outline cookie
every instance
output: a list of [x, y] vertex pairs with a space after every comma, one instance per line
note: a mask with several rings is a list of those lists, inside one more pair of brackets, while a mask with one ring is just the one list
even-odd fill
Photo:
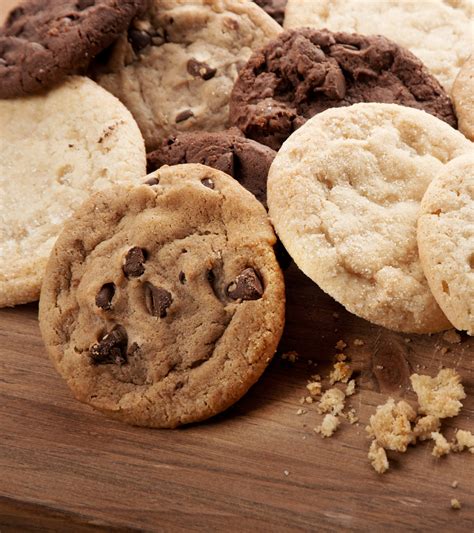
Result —
[[281, 25], [283, 24], [284, 17], [287, 0], [252, 0]]
[[121, 38], [107, 57], [101, 57], [95, 64], [92, 75], [105, 88], [117, 96], [132, 112], [145, 138], [148, 151], [156, 149], [164, 139], [179, 132], [206, 131], [210, 132], [224, 130], [228, 125], [228, 107], [229, 97], [239, 69], [249, 58], [253, 49], [261, 46], [280, 32], [282, 28], [253, 2], [234, 0], [151, 0], [146, 15], [135, 20], [127, 34]]
[[27, 0], [11, 11], [0, 31], [0, 98], [10, 98], [33, 93], [49, 87], [61, 81], [68, 75], [86, 67], [97, 53], [111, 44], [127, 27], [132, 19], [146, 0]]
[[469, 140], [474, 140], [474, 56], [471, 56], [462, 67], [454, 83], [452, 91], [452, 96], [459, 125], [459, 129]]
[[450, 162], [430, 184], [422, 200], [417, 233], [418, 245], [421, 262], [431, 290], [438, 303], [455, 328], [467, 331], [470, 335], [474, 335], [474, 151]]
[[238, 129], [214, 133], [197, 132], [193, 133], [186, 133], [171, 137], [164, 141], [160, 147], [147, 155], [148, 172], [152, 172], [164, 165], [173, 165], [185, 163], [200, 163], [222, 171], [233, 177], [243, 186], [253, 194], [266, 206], [266, 187], [268, 171], [276, 153], [268, 147], [242, 136]]
[[332, 33], [326, 30], [301, 28], [284, 32], [261, 49], [255, 52], [240, 73], [231, 95], [230, 112], [231, 123], [241, 129], [245, 135], [277, 150], [289, 135], [314, 115], [332, 107], [340, 107], [362, 102], [394, 103], [425, 110], [456, 127], [456, 118], [449, 98], [437, 81], [412, 53], [384, 37], [342, 33]]
[[132, 424], [153, 427], [172, 427], [205, 419], [224, 410], [241, 397], [259, 377], [274, 354], [283, 329], [285, 300], [283, 279], [272, 249], [275, 237], [263, 206], [233, 179], [221, 172], [202, 165], [189, 164], [163, 168], [147, 176], [145, 185], [130, 187], [116, 186], [96, 195], [82, 206], [66, 225], [58, 240], [48, 265], [39, 306], [40, 326], [47, 349], [56, 367], [78, 399], [112, 417]]
[[445, 90], [449, 92], [460, 67], [471, 54], [472, 46], [472, 0], [288, 0], [284, 24], [286, 29], [307, 26], [318, 28], [326, 28], [333, 31], [356, 32], [362, 34], [376, 34], [384, 36], [407, 48], [420, 59], [443, 86]]
[[280, 239], [301, 270], [351, 312], [374, 323], [396, 331], [423, 333], [438, 331], [451, 326], [431, 294], [417, 254], [416, 225], [421, 200], [431, 180], [454, 158], [473, 149], [473, 145], [462, 134], [435, 117], [419, 110], [393, 104], [360, 103], [349, 107], [330, 109], [313, 117], [289, 138], [278, 153], [269, 171], [267, 194], [270, 215]]
[[45, 94], [0, 101], [0, 122], [2, 130], [0, 168], [0, 307], [29, 302], [38, 299], [44, 270], [49, 254], [65, 220], [91, 192], [102, 189], [113, 182], [123, 183], [135, 181], [146, 173], [146, 162], [143, 138], [130, 113], [118, 100], [88, 78], [71, 77], [68, 81]]

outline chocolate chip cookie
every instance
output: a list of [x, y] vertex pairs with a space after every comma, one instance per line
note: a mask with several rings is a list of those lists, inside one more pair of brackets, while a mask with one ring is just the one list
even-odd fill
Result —
[[16, 97], [45, 89], [62, 80], [66, 75], [77, 72], [87, 66], [95, 55], [114, 41], [127, 27], [140, 8], [145, 4], [145, 0], [29, 0], [11, 11], [0, 31], [0, 98]]
[[120, 99], [133, 114], [144, 136], [148, 152], [156, 149], [164, 139], [179, 132], [204, 131], [220, 131], [228, 127], [229, 97], [240, 68], [247, 62], [253, 50], [262, 46], [281, 32], [282, 28], [269, 16], [253, 2], [236, 0], [150, 0], [145, 14], [134, 20], [127, 34], [120, 38], [109, 54], [103, 55], [94, 63], [91, 74], [101, 85]]
[[255, 141], [245, 138], [237, 128], [223, 132], [211, 133], [198, 132], [192, 133], [185, 133], [167, 138], [156, 151], [150, 152], [147, 156], [148, 171], [152, 172], [164, 165], [173, 165], [185, 163], [197, 163], [204, 164], [222, 171], [233, 177], [242, 185], [253, 194], [266, 206], [266, 185], [269, 168], [276, 154], [274, 150]]
[[42, 334], [51, 359], [78, 399], [114, 418], [133, 424], [154, 427], [172, 427], [205, 419], [225, 409], [241, 397], [260, 376], [274, 353], [283, 329], [285, 300], [283, 279], [273, 251], [275, 236], [262, 205], [247, 191], [226, 174], [202, 165], [189, 164], [163, 168], [147, 176], [145, 184], [127, 187], [117, 186], [94, 196], [82, 206], [65, 226], [50, 258], [42, 290], [39, 315]]
[[275, 149], [279, 148], [286, 138], [309, 118], [328, 108], [346, 106], [361, 102], [395, 103], [423, 110], [434, 115], [455, 127], [456, 118], [449, 98], [439, 83], [410, 51], [381, 36], [367, 36], [306, 28], [302, 28], [285, 32], [261, 49], [255, 52], [240, 73], [231, 95], [230, 110], [231, 123], [241, 129], [247, 137], [254, 139]]

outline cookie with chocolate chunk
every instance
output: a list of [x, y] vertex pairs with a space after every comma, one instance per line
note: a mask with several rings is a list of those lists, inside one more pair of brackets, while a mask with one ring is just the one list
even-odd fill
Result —
[[101, 57], [94, 63], [91, 74], [101, 85], [120, 99], [133, 114], [144, 136], [148, 151], [155, 150], [166, 137], [181, 132], [204, 131], [220, 131], [228, 128], [229, 98], [239, 70], [249, 59], [253, 50], [263, 46], [283, 30], [276, 22], [253, 2], [236, 0], [150, 0], [145, 13], [134, 20], [126, 35], [121, 37], [106, 56]]
[[36, 92], [49, 87], [65, 78], [66, 75], [77, 72], [87, 66], [95, 55], [108, 46], [126, 29], [132, 19], [145, 4], [145, 0], [27, 0], [11, 11], [0, 31], [0, 98], [16, 97]]
[[163, 168], [149, 175], [143, 185], [113, 188], [97, 194], [87, 201], [65, 225], [49, 261], [42, 290], [39, 315], [42, 334], [51, 359], [78, 399], [112, 417], [132, 424], [153, 427], [172, 427], [205, 419], [225, 409], [241, 397], [259, 377], [275, 352], [283, 328], [285, 300], [283, 278], [273, 251], [275, 236], [262, 205], [247, 191], [226, 174], [202, 165], [189, 164]]
[[231, 124], [240, 128], [245, 135], [277, 150], [289, 135], [313, 116], [329, 108], [347, 106], [361, 102], [394, 103], [423, 110], [443, 120], [452, 126], [456, 127], [456, 118], [449, 98], [439, 83], [410, 51], [382, 36], [367, 36], [306, 28], [300, 28], [285, 32], [252, 55], [246, 66], [241, 70], [230, 99], [230, 116]]
[[266, 206], [266, 185], [269, 168], [276, 154], [274, 150], [253, 140], [247, 139], [236, 129], [213, 133], [200, 132], [190, 133], [185, 133], [170, 137], [163, 142], [159, 148], [147, 155], [148, 172], [152, 172], [164, 165], [173, 165], [185, 163], [198, 163], [210, 166], [226, 173], [233, 177], [242, 185], [253, 194]]

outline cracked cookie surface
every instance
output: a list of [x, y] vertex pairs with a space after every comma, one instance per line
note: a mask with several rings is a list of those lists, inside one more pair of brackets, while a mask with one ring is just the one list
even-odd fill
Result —
[[103, 189], [113, 183], [127, 183], [139, 180], [146, 172], [145, 152], [143, 138], [129, 111], [113, 96], [88, 78], [73, 76], [61, 85], [44, 94], [0, 101], [1, 147], [0, 172], [0, 307], [38, 300], [43, 273], [51, 250], [64, 222], [91, 192]]
[[0, 31], [0, 98], [18, 97], [45, 89], [60, 81], [69, 74], [76, 73], [88, 65], [93, 57], [103, 49], [110, 45], [127, 26], [146, 0], [27, 0], [11, 11]]
[[253, 49], [258, 48], [277, 35], [282, 29], [275, 21], [256, 5], [249, 1], [229, 0], [151, 0], [146, 13], [134, 20], [126, 35], [122, 36], [107, 57], [98, 58], [92, 70], [94, 78], [105, 88], [117, 96], [132, 112], [145, 138], [148, 151], [156, 149], [164, 138], [179, 132], [202, 131], [219, 131], [227, 128], [229, 97], [239, 69], [249, 58]]
[[416, 226], [422, 197], [431, 181], [451, 160], [472, 150], [472, 143], [441, 120], [419, 110], [392, 104], [371, 103], [324, 111], [311, 119], [288, 139], [278, 153], [269, 171], [267, 195], [270, 216], [282, 242], [299, 267], [325, 291], [356, 315], [393, 330], [418, 333], [434, 332], [451, 327], [430, 291], [419, 260], [416, 236]]
[[205, 166], [189, 164], [163, 168], [148, 176], [145, 184], [132, 187], [116, 187], [98, 194], [82, 206], [60, 235], [48, 265], [40, 303], [40, 324], [44, 340], [51, 358], [77, 398], [110, 416], [133, 424], [154, 427], [172, 427], [205, 419], [225, 409], [241, 397], [263, 372], [274, 353], [283, 329], [285, 301], [283, 279], [272, 248], [276, 239], [263, 207], [253, 196], [227, 175]]
[[470, 154], [453, 160], [441, 173], [437, 175], [428, 188], [422, 200], [418, 226], [417, 238], [421, 261], [432, 292], [440, 306], [456, 329], [467, 331], [470, 335], [474, 335], [474, 149]]
[[241, 129], [246, 136], [277, 150], [290, 134], [302, 125], [306, 120], [328, 108], [341, 107], [363, 102], [393, 103], [421, 109], [438, 117], [452, 126], [456, 127], [456, 118], [450, 99], [440, 84], [429, 72], [419, 59], [406, 49], [380, 35], [362, 35], [307, 28], [285, 31], [265, 46], [254, 53], [240, 73], [231, 95], [230, 106], [230, 123]]

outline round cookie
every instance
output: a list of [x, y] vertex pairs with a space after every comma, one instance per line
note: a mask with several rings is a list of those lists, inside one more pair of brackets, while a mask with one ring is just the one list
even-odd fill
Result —
[[252, 0], [274, 19], [280, 24], [283, 24], [284, 17], [287, 0]]
[[455, 328], [467, 331], [470, 335], [474, 335], [474, 154], [471, 150], [470, 154], [454, 159], [435, 178], [429, 186], [422, 200], [417, 233], [418, 245], [421, 262], [431, 290], [438, 303]]
[[144, 0], [27, 0], [11, 11], [0, 31], [0, 98], [9, 98], [37, 92], [61, 81], [68, 75], [86, 67], [97, 53], [111, 44], [127, 27], [132, 19], [144, 4]]
[[230, 112], [231, 123], [241, 129], [245, 135], [277, 150], [288, 136], [309, 118], [329, 108], [340, 107], [362, 102], [394, 103], [425, 110], [456, 127], [456, 118], [448, 96], [437, 81], [411, 52], [381, 36], [365, 36], [356, 34], [338, 33], [307, 28], [285, 31], [261, 49], [255, 52], [240, 73], [231, 95]]
[[315, 0], [288, 0], [285, 15], [285, 29], [307, 26], [318, 28], [326, 28], [332, 31], [354, 32], [367, 35], [376, 34], [384, 36], [407, 48], [420, 59], [443, 86], [445, 90], [449, 92], [460, 67], [471, 54], [472, 46], [472, 0]]
[[398, 331], [418, 333], [435, 332], [451, 326], [430, 292], [418, 255], [416, 236], [416, 225], [421, 199], [433, 177], [457, 156], [472, 150], [472, 144], [463, 135], [435, 117], [419, 110], [392, 104], [361, 103], [345, 108], [327, 110], [311, 119], [285, 142], [270, 168], [267, 191], [270, 216], [282, 242], [301, 270], [351, 312], [374, 323]]
[[139, 130], [130, 113], [118, 100], [88, 78], [72, 77], [65, 83], [45, 94], [0, 101], [0, 122], [2, 130], [0, 170], [0, 307], [29, 302], [38, 299], [44, 270], [49, 254], [65, 220], [90, 193], [108, 186], [113, 182], [123, 183], [135, 181], [146, 173], [146, 162], [144, 144]]
[[474, 140], [474, 54], [466, 62], [461, 69], [454, 83], [452, 91], [452, 96], [459, 124], [459, 129], [469, 140]]
[[179, 132], [204, 131], [210, 132], [224, 130], [228, 125], [228, 104], [231, 91], [241, 65], [245, 64], [254, 49], [260, 47], [280, 32], [282, 28], [261, 9], [251, 1], [231, 0], [151, 0], [146, 14], [134, 20], [128, 34], [121, 38], [107, 57], [103, 57], [94, 64], [93, 76], [102, 86], [117, 96], [132, 112], [144, 136], [148, 152], [156, 149], [164, 139]]
[[172, 427], [205, 419], [224, 410], [241, 397], [259, 377], [274, 354], [283, 329], [285, 301], [283, 278], [273, 252], [275, 237], [263, 206], [234, 180], [222, 172], [200, 165], [189, 164], [163, 168], [147, 176], [146, 184], [133, 187], [114, 187], [96, 195], [82, 206], [66, 224], [57, 242], [47, 268], [39, 308], [40, 327], [49, 353], [56, 367], [78, 399], [112, 417], [132, 424], [153, 427]]
[[266, 188], [268, 172], [276, 152], [264, 145], [243, 137], [238, 129], [214, 133], [198, 132], [181, 134], [166, 139], [158, 149], [147, 154], [148, 172], [152, 172], [164, 165], [174, 165], [186, 163], [200, 163], [227, 173], [253, 194], [266, 206]]

